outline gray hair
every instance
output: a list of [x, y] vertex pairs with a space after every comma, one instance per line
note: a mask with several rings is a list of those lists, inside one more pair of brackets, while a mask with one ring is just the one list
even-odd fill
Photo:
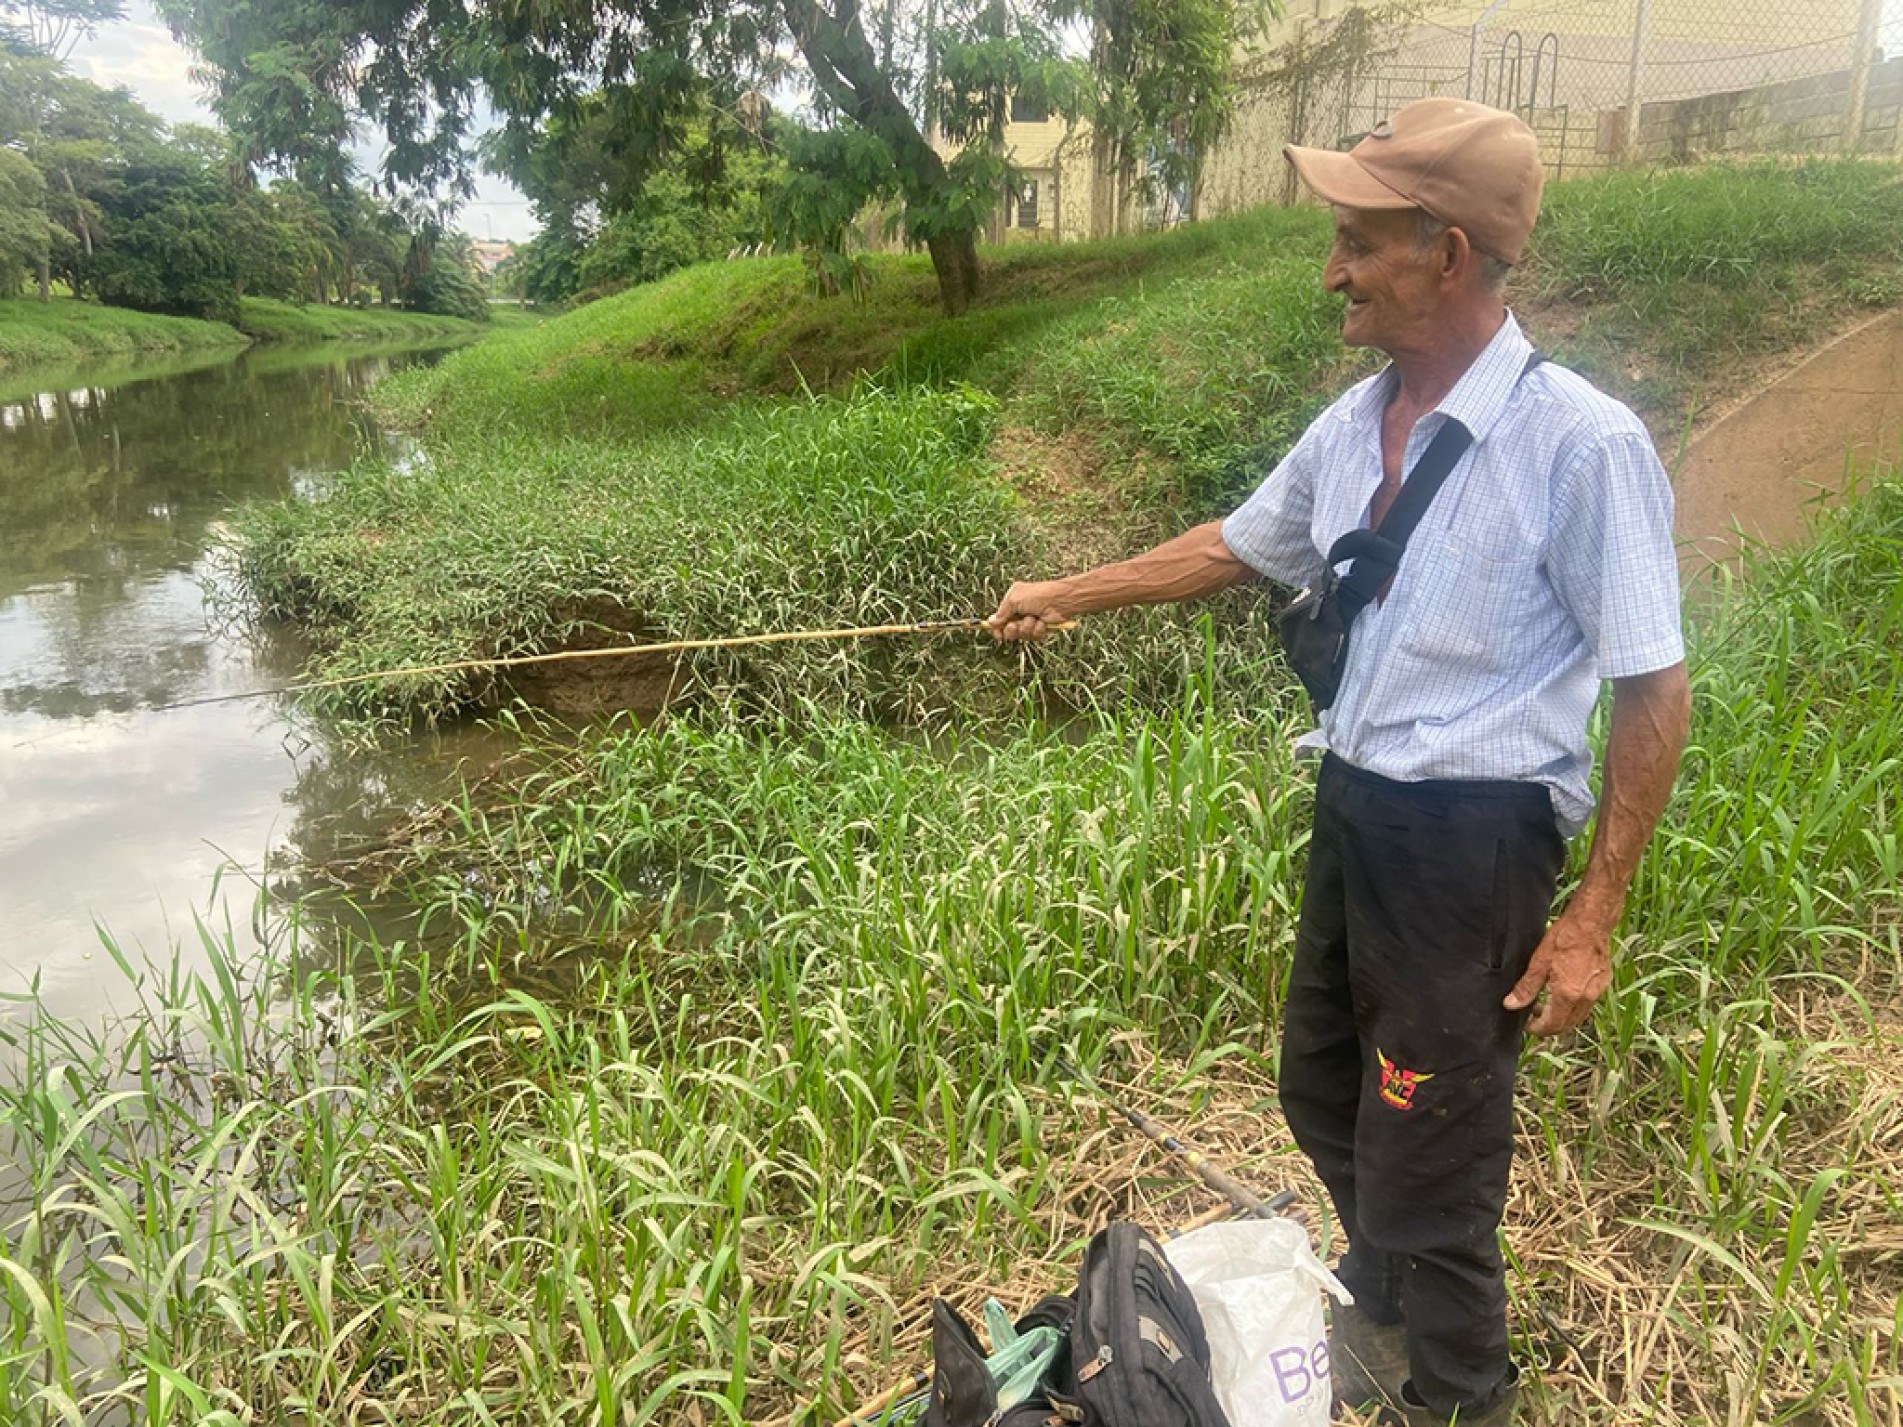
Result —
[[[1490, 292], [1497, 294], [1502, 293], [1514, 265], [1490, 254], [1478, 253], [1480, 260], [1480, 276], [1483, 286]], [[1415, 221], [1416, 225], [1415, 239], [1418, 249], [1425, 250], [1436, 244], [1452, 225], [1443, 222], [1422, 208], [1416, 211]]]

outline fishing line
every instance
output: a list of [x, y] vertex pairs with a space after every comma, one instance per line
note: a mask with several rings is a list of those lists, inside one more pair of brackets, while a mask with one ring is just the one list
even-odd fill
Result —
[[[782, 631], [751, 635], [668, 641], [462, 661], [369, 672], [316, 681], [196, 698], [123, 711], [119, 716], [166, 712], [273, 696], [311, 693], [383, 680], [477, 670], [488, 670], [616, 657], [654, 655], [801, 642], [912, 635], [921, 636], [989, 628], [986, 618], [972, 617], [935, 621], [815, 630]], [[84, 724], [58, 728], [11, 745], [20, 749], [79, 730]], [[1075, 629], [1074, 619], [1045, 625], [1047, 633]]]
[[[921, 636], [989, 627], [987, 619], [974, 617], [927, 622], [813, 630], [772, 632], [752, 635], [666, 641], [639, 645], [615, 646], [471, 660], [376, 671], [292, 685], [198, 698], [148, 707], [147, 712], [163, 712], [281, 694], [304, 694], [383, 680], [476, 670], [497, 669], [624, 656], [650, 655], [800, 642], [908, 635]], [[1045, 626], [1052, 631], [1074, 628], [1074, 620]]]

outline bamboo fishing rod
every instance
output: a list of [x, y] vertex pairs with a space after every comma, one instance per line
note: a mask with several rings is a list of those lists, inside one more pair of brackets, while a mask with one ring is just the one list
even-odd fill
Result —
[[[936, 621], [816, 630], [782, 631], [751, 635], [665, 641], [639, 645], [614, 646], [472, 660], [376, 671], [278, 687], [211, 696], [152, 706], [146, 712], [162, 712], [284, 694], [305, 694], [384, 680], [477, 670], [488, 670], [616, 657], [654, 655], [812, 641], [856, 639], [906, 635], [921, 636], [989, 628], [987, 619], [974, 617]], [[1068, 620], [1046, 626], [1052, 632], [1074, 628], [1076, 622]]]
[[1241, 1214], [1266, 1219], [1278, 1218], [1295, 1201], [1295, 1191], [1286, 1189], [1265, 1200], [1203, 1152], [1181, 1140], [1167, 1126], [1145, 1112], [1125, 1105], [1100, 1087], [1083, 1071], [1065, 1057], [1057, 1056], [1054, 1065], [1059, 1075], [1077, 1081], [1134, 1127], [1190, 1169], [1208, 1187], [1221, 1196]]

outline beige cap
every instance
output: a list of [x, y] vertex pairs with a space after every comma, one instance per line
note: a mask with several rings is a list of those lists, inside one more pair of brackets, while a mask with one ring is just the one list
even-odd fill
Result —
[[1513, 114], [1468, 100], [1429, 97], [1405, 105], [1346, 152], [1288, 145], [1283, 151], [1305, 184], [1323, 200], [1350, 208], [1387, 209], [1418, 207], [1449, 226], [1459, 227], [1478, 251], [1516, 263], [1537, 217], [1544, 174], [1533, 132]]

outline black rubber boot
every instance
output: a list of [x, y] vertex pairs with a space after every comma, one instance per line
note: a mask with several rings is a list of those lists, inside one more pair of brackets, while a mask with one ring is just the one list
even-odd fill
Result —
[[1477, 1412], [1460, 1411], [1450, 1415], [1443, 1415], [1426, 1406], [1415, 1394], [1411, 1380], [1404, 1382], [1398, 1394], [1398, 1405], [1384, 1408], [1379, 1420], [1387, 1427], [1508, 1427], [1518, 1423], [1519, 1372], [1517, 1366], [1510, 1365], [1508, 1378], [1500, 1395], [1491, 1404]]
[[1334, 1408], [1398, 1407], [1402, 1404], [1401, 1389], [1410, 1372], [1405, 1323], [1378, 1324], [1355, 1306], [1336, 1303], [1331, 1307], [1332, 1319], [1328, 1341]]

